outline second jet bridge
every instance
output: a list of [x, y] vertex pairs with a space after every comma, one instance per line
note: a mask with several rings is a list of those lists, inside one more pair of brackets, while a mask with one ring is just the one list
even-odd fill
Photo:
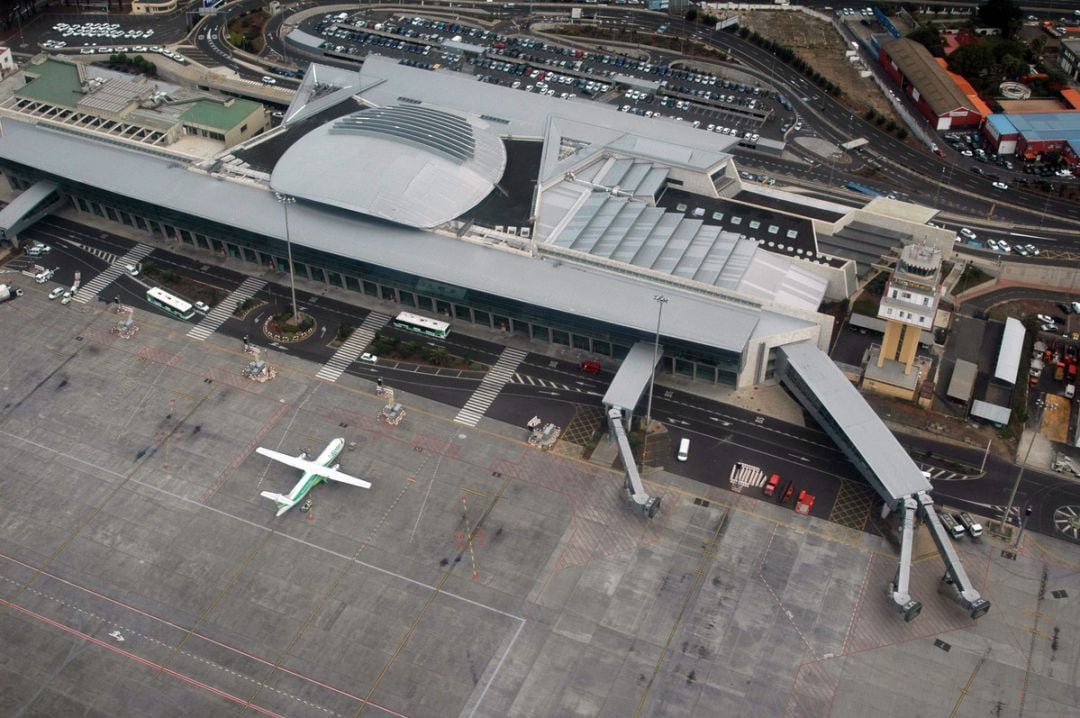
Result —
[[991, 605], [973, 586], [936, 515], [930, 495], [931, 484], [885, 425], [832, 360], [813, 343], [802, 342], [777, 348], [776, 372], [781, 381], [858, 469], [882, 498], [889, 510], [901, 512], [901, 549], [896, 576], [888, 593], [895, 607], [909, 622], [918, 615], [923, 606], [908, 593], [912, 547], [916, 515], [922, 515], [946, 567], [945, 581], [955, 589], [953, 597], [976, 619], [986, 613]]

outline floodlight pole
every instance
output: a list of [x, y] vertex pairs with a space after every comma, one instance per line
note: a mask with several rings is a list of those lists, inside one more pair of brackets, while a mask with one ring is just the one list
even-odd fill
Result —
[[288, 219], [288, 209], [289, 205], [295, 203], [295, 197], [290, 196], [279, 193], [275, 193], [276, 200], [283, 205], [285, 216], [285, 228], [289, 269], [293, 322], [298, 324], [300, 320], [297, 306], [295, 288], [294, 268], [291, 247], [291, 242]]
[[999, 530], [1001, 534], [1004, 534], [1005, 530], [1025, 468], [1032, 449], [1038, 434], [1041, 430], [1042, 422], [1044, 415], [1044, 408], [1039, 407], [1039, 413], [1035, 428], [1025, 454], [1023, 461], [1020, 465], [1015, 481], [1011, 489], [1010, 495], [1001, 521]]
[[663, 306], [670, 300], [662, 295], [655, 295], [652, 299], [658, 303], [658, 309], [657, 326], [655, 335], [653, 357], [650, 378], [645, 427], [645, 431], [646, 437], [651, 424], [651, 413], [658, 353], [662, 313]]

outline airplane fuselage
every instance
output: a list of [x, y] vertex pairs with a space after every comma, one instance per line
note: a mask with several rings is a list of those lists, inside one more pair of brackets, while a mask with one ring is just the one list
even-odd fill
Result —
[[[292, 503], [299, 502], [316, 484], [327, 481], [323, 476], [312, 472], [305, 472], [300, 480], [289, 493], [288, 497]], [[344, 439], [338, 438], [330, 442], [315, 460], [321, 466], [329, 466], [338, 457], [344, 446]]]

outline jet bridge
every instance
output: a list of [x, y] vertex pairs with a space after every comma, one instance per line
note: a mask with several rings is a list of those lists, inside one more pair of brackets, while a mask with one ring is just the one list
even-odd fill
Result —
[[607, 411], [608, 417], [609, 431], [616, 442], [625, 468], [625, 488], [635, 512], [652, 519], [658, 513], [661, 501], [660, 497], [650, 497], [644, 489], [623, 424], [622, 412], [617, 408], [612, 408]]
[[625, 470], [625, 488], [634, 508], [639, 514], [652, 518], [659, 512], [661, 498], [649, 496], [643, 488], [623, 422], [628, 426], [632, 419], [632, 413], [646, 390], [655, 368], [655, 362], [663, 353], [647, 342], [636, 342], [621, 364], [602, 400], [607, 414], [609, 433], [616, 442]]
[[7, 240], [17, 247], [18, 233], [31, 226], [41, 218], [51, 213], [67, 200], [59, 194], [56, 183], [42, 179], [24, 191], [0, 211], [0, 240]]
[[781, 381], [858, 469], [882, 498], [888, 511], [901, 511], [901, 548], [897, 570], [889, 591], [890, 600], [908, 622], [921, 613], [922, 604], [910, 596], [909, 587], [912, 547], [917, 515], [922, 515], [946, 567], [944, 582], [954, 589], [954, 599], [967, 610], [972, 618], [977, 618], [989, 611], [990, 605], [973, 586], [933, 508], [930, 482], [863, 398], [827, 355], [811, 342], [802, 342], [777, 348], [776, 374]]

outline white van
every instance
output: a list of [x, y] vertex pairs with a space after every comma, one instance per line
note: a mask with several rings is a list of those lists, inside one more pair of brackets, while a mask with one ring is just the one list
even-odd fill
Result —
[[680, 442], [677, 454], [677, 460], [681, 462], [687, 461], [688, 457], [690, 442], [690, 438], [682, 438]]

